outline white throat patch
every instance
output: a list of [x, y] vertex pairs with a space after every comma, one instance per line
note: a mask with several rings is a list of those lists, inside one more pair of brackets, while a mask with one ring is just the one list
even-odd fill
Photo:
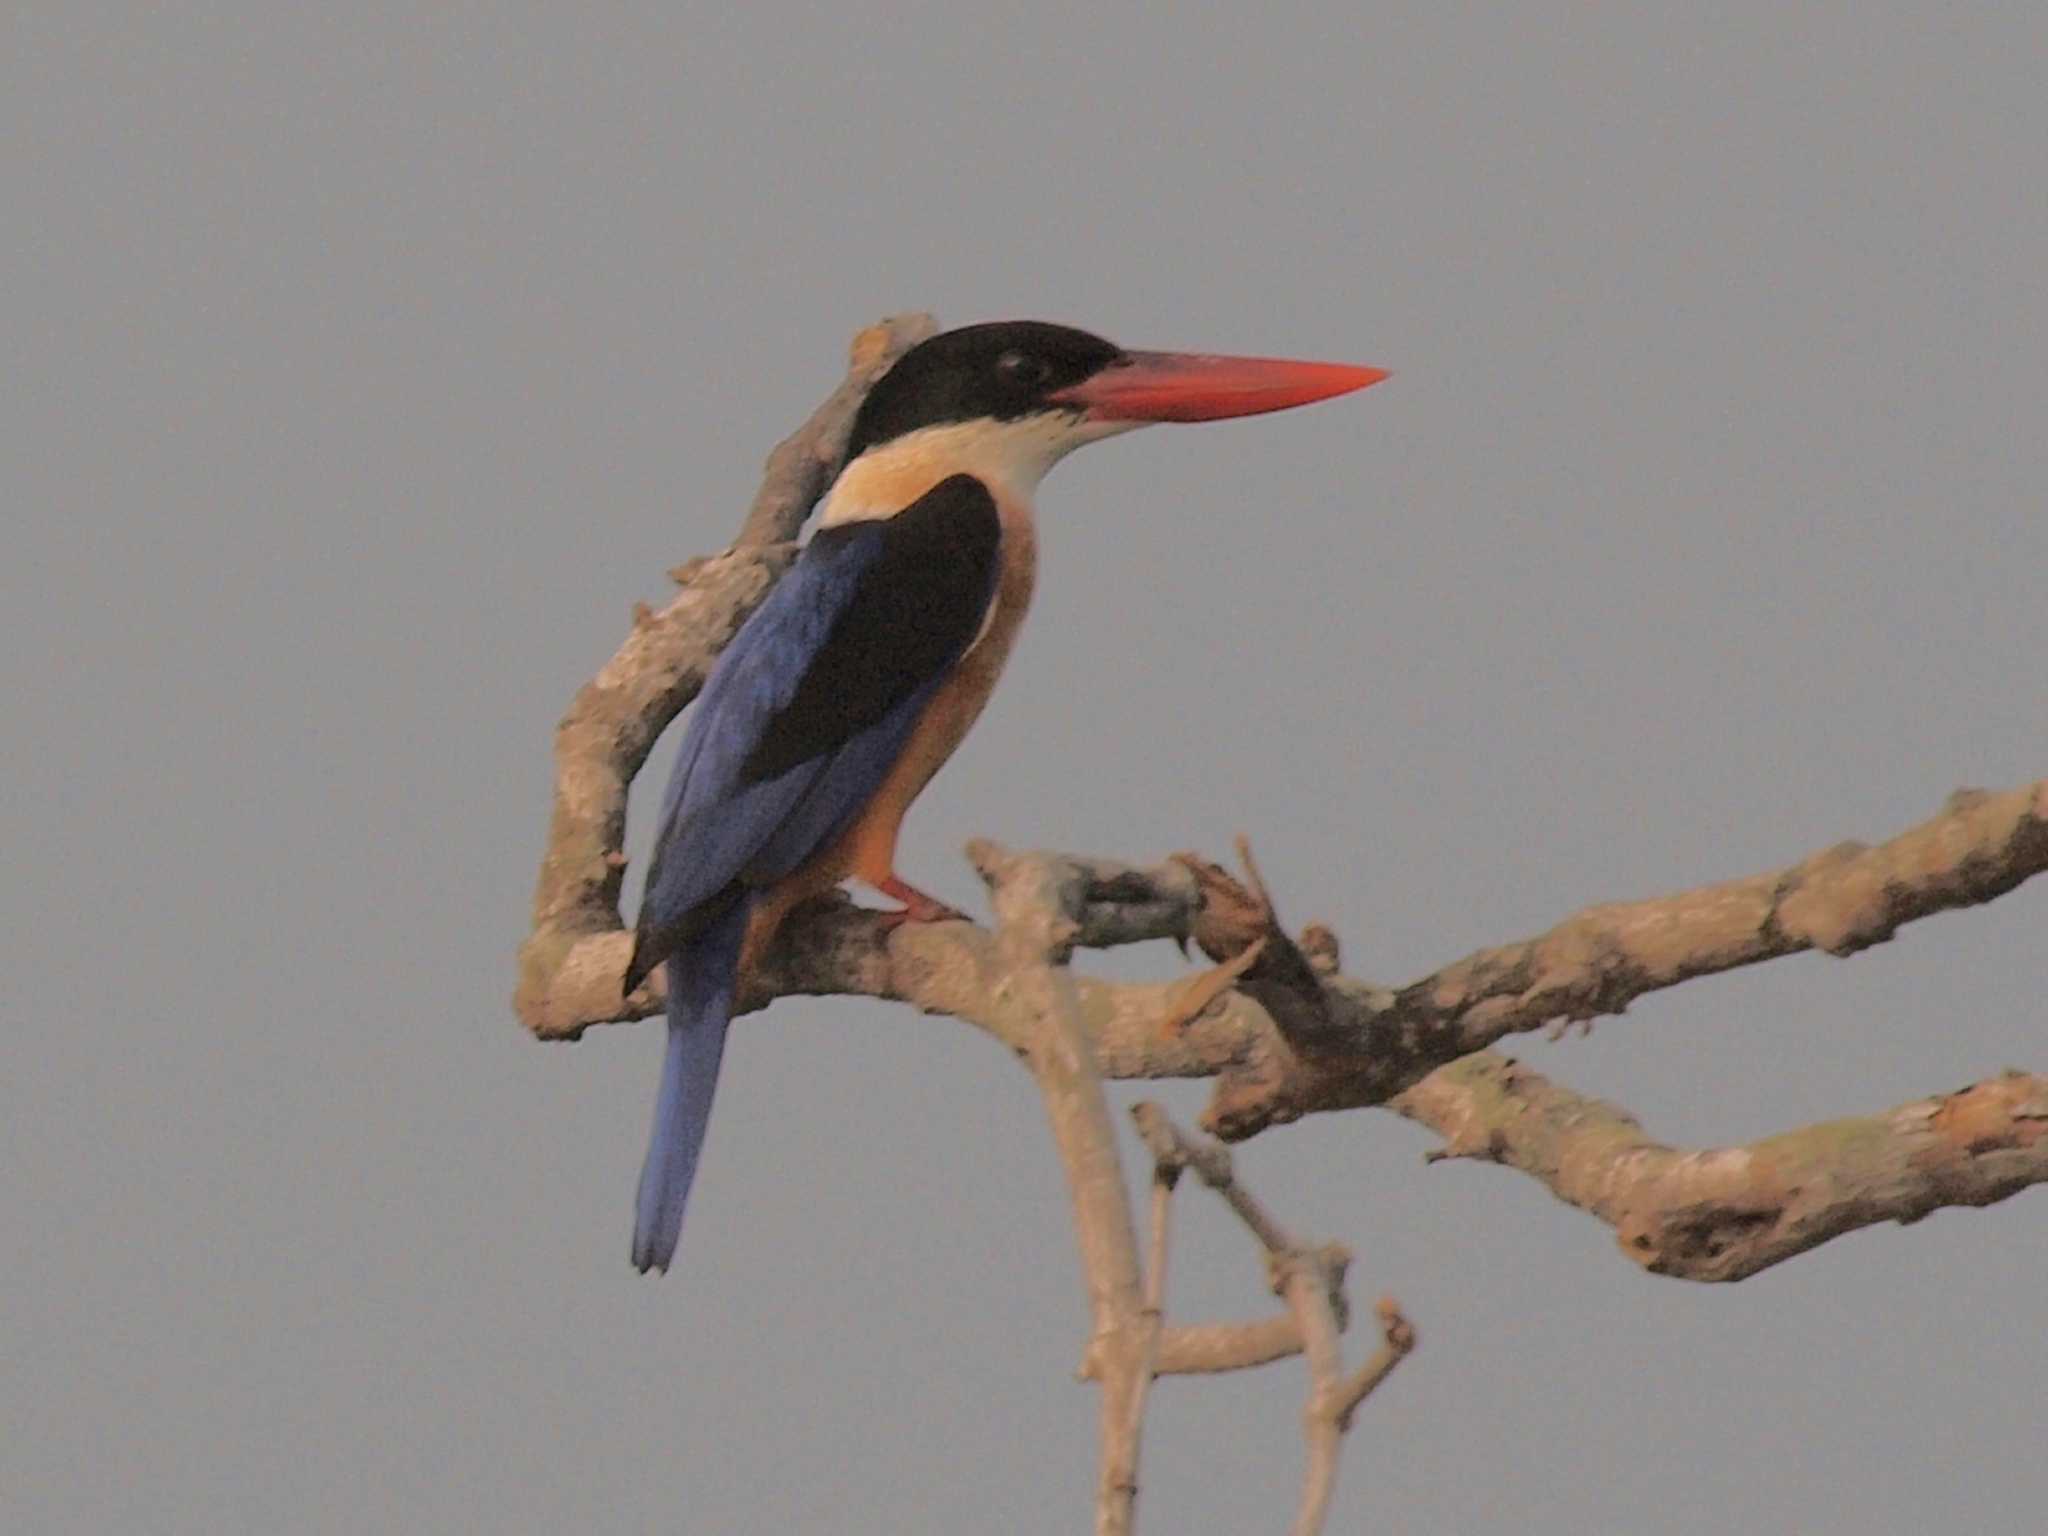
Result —
[[859, 521], [885, 519], [904, 509], [937, 483], [955, 474], [968, 473], [983, 481], [995, 495], [1028, 503], [1045, 472], [1075, 448], [1147, 424], [1129, 421], [1088, 421], [1070, 412], [1045, 412], [1005, 422], [989, 418], [923, 428], [866, 450], [838, 476], [822, 504], [819, 528]]

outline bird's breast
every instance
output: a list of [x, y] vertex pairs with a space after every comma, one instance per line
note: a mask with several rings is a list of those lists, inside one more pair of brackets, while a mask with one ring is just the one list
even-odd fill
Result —
[[998, 514], [1002, 532], [995, 592], [979, 633], [962, 658], [961, 668], [988, 669], [987, 686], [990, 690], [1008, 657], [1035, 590], [1037, 554], [1035, 520], [1029, 502], [997, 496]]
[[987, 703], [1014, 646], [1035, 588], [1037, 555], [1035, 523], [1029, 502], [998, 495], [997, 503], [1002, 532], [995, 591], [979, 633], [935, 694], [914, 730], [906, 752], [913, 773], [907, 792], [914, 797], [958, 746]]

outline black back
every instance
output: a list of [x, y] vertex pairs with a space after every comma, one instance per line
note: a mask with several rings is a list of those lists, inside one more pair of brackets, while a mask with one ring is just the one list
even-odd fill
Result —
[[923, 427], [982, 419], [1012, 420], [1049, 408], [1046, 394], [1082, 381], [1122, 356], [1121, 348], [1088, 332], [1044, 322], [1012, 321], [965, 326], [930, 338], [908, 351], [873, 388], [856, 416], [847, 451], [848, 462], [870, 447]]
[[980, 630], [997, 581], [1001, 532], [995, 500], [979, 479], [962, 474], [949, 477], [894, 517], [820, 529], [802, 558], [842, 567], [856, 584], [786, 707], [769, 721], [741, 770], [744, 782], [767, 780], [842, 746], [878, 722], [957, 660]]

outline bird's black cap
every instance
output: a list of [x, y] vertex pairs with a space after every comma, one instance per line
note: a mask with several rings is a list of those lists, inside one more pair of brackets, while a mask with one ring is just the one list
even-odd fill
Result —
[[1046, 397], [1052, 392], [1081, 382], [1124, 355], [1121, 348], [1102, 338], [1077, 329], [1040, 321], [1005, 321], [962, 327], [933, 336], [909, 350], [872, 389], [856, 415], [847, 450], [848, 462], [868, 448], [926, 427], [983, 419], [1012, 420], [1055, 407]]

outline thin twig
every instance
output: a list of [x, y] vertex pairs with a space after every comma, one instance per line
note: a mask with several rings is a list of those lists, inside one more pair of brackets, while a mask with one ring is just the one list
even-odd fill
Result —
[[1133, 1500], [1136, 1494], [1136, 1461], [1151, 1384], [1156, 1375], [1164, 1324], [1165, 1291], [1169, 1245], [1169, 1216], [1177, 1170], [1166, 1170], [1155, 1165], [1150, 1194], [1149, 1242], [1144, 1274], [1144, 1299], [1138, 1321], [1139, 1339], [1126, 1420], [1121, 1438], [1129, 1457], [1129, 1481]]
[[1341, 1428], [1348, 1430], [1357, 1408], [1385, 1379], [1399, 1362], [1414, 1349], [1417, 1341], [1416, 1332], [1392, 1297], [1382, 1297], [1375, 1304], [1375, 1315], [1381, 1327], [1382, 1343], [1372, 1356], [1350, 1377], [1341, 1384], [1334, 1401]]
[[1292, 1536], [1315, 1536], [1324, 1529], [1334, 1489], [1343, 1436], [1350, 1430], [1358, 1406], [1415, 1347], [1416, 1333], [1392, 1298], [1382, 1298], [1374, 1307], [1381, 1329], [1381, 1344], [1370, 1359], [1349, 1377], [1343, 1376], [1337, 1322], [1331, 1308], [1332, 1286], [1326, 1274], [1317, 1272], [1329, 1263], [1328, 1250], [1296, 1256], [1286, 1293], [1304, 1332], [1313, 1385], [1303, 1414], [1307, 1449], [1302, 1496]]
[[1330, 1299], [1330, 1279], [1319, 1254], [1295, 1250], [1280, 1260], [1282, 1293], [1301, 1328], [1311, 1383], [1302, 1417], [1306, 1451], [1302, 1492], [1292, 1536], [1314, 1536], [1323, 1530], [1334, 1489], [1344, 1430], [1333, 1408], [1342, 1359], [1337, 1318]]
[[1301, 1353], [1302, 1343], [1298, 1325], [1290, 1313], [1283, 1312], [1256, 1321], [1168, 1326], [1162, 1336], [1156, 1371], [1157, 1375], [1222, 1373], [1252, 1368]]
[[1295, 1240], [1236, 1176], [1230, 1153], [1221, 1146], [1188, 1136], [1156, 1105], [1145, 1102], [1132, 1111], [1157, 1168], [1189, 1168], [1230, 1207], [1266, 1251], [1277, 1291], [1287, 1303], [1296, 1341], [1309, 1366], [1310, 1386], [1302, 1420], [1307, 1450], [1301, 1499], [1293, 1528], [1294, 1536], [1316, 1536], [1326, 1525], [1344, 1433], [1348, 1432], [1358, 1405], [1414, 1347], [1415, 1333], [1392, 1300], [1382, 1300], [1376, 1309], [1382, 1328], [1382, 1347], [1355, 1374], [1344, 1375], [1340, 1337], [1348, 1318], [1343, 1286], [1351, 1255], [1340, 1244], [1306, 1247]]
[[1176, 1142], [1176, 1150], [1184, 1165], [1194, 1170], [1203, 1183], [1225, 1201], [1271, 1256], [1277, 1258], [1296, 1249], [1293, 1240], [1246, 1186], [1236, 1178], [1230, 1150], [1217, 1143], [1197, 1140], [1180, 1131], [1162, 1111], [1160, 1117]]

